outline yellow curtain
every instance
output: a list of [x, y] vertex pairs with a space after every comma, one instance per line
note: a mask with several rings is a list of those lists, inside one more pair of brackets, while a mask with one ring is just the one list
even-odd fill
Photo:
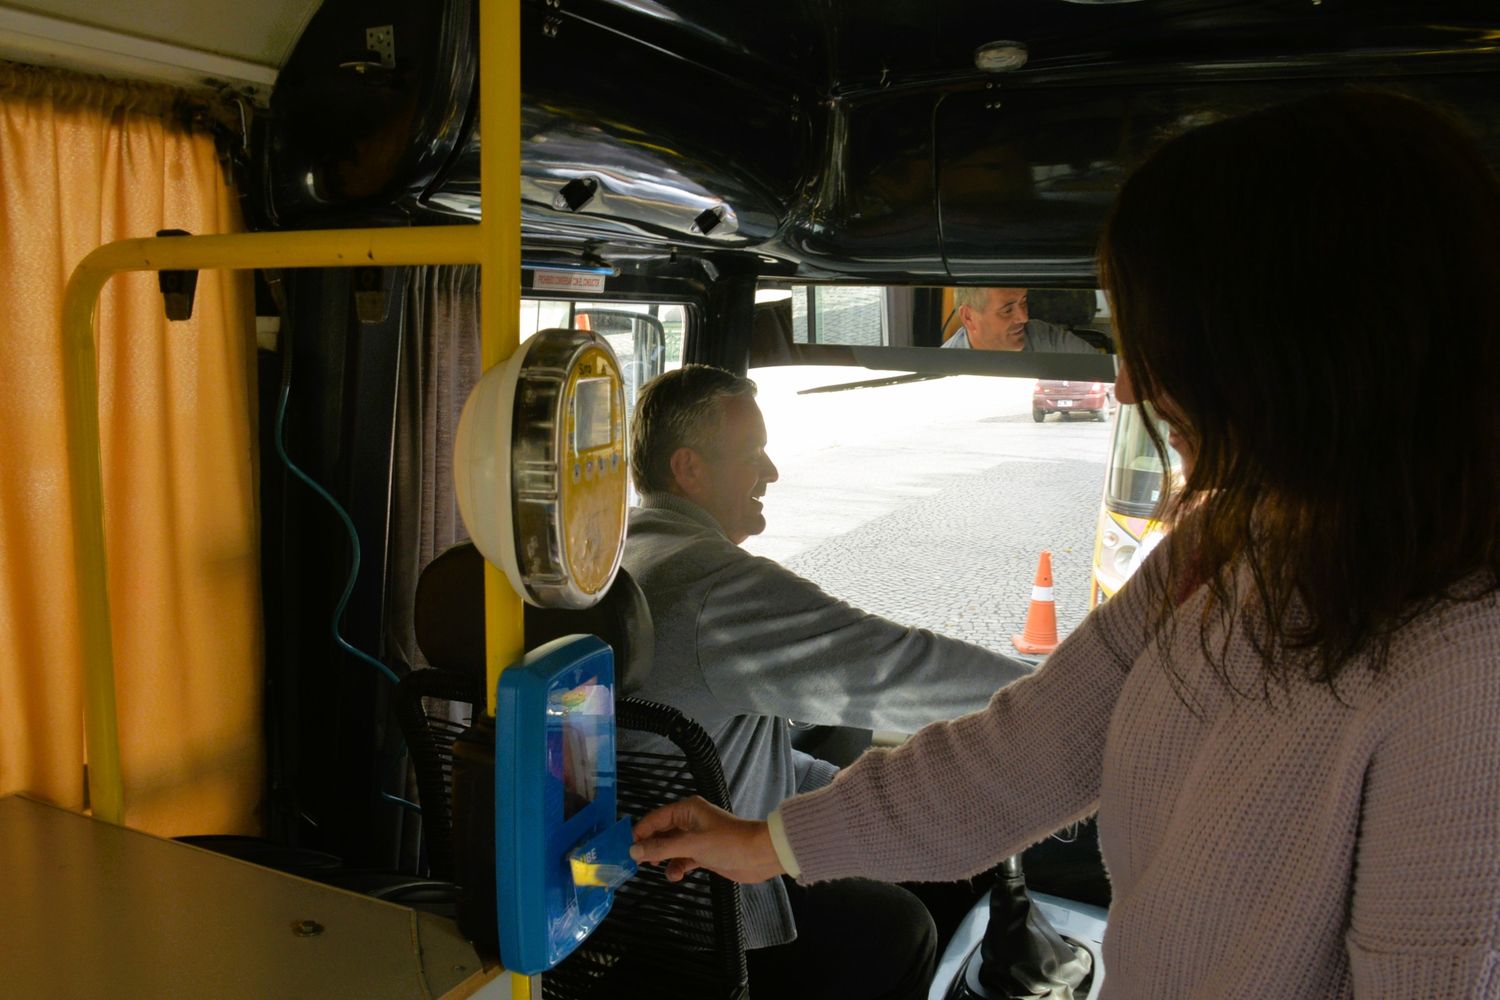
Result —
[[[191, 321], [167, 324], [154, 273], [120, 275], [108, 283], [99, 303], [100, 409], [109, 584], [127, 824], [161, 834], [258, 831], [260, 824], [262, 646], [256, 496], [255, 336], [249, 278], [240, 272], [201, 272]], [[59, 330], [64, 283], [78, 260], [100, 244], [177, 227], [199, 235], [242, 230], [236, 202], [209, 135], [185, 123], [184, 95], [166, 88], [126, 85], [0, 64], [0, 510], [0, 794], [22, 791], [74, 809], [85, 807], [81, 680], [69, 522]]]

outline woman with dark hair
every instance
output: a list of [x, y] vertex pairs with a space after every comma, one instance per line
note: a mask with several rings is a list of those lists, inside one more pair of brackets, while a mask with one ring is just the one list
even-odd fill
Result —
[[[999, 691], [985, 711], [925, 728], [898, 750], [868, 753], [824, 790], [787, 800], [768, 822], [743, 821], [691, 799], [645, 817], [636, 829], [638, 859], [666, 862], [670, 878], [702, 866], [748, 882], [787, 872], [806, 882], [857, 875], [906, 880], [954, 879], [980, 870], [1095, 808], [1114, 900], [1104, 946], [1107, 998], [1500, 997], [1500, 401], [1500, 184], [1465, 131], [1419, 102], [1388, 94], [1352, 92], [1318, 97], [1206, 126], [1166, 143], [1123, 186], [1100, 247], [1121, 347], [1120, 401], [1148, 400], [1166, 420], [1190, 470], [1169, 511], [1176, 527], [1119, 594], [1084, 621], [1036, 674]], [[1432, 427], [1432, 392], [1455, 376], [1464, 388], [1444, 397], [1444, 426]]]

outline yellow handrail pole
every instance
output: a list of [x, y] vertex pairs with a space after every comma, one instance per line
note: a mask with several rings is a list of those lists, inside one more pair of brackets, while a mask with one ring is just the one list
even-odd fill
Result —
[[[479, 0], [480, 197], [483, 244], [480, 273], [481, 360], [485, 370], [508, 359], [519, 346], [520, 265], [521, 85], [520, 0]], [[523, 652], [523, 601], [499, 569], [486, 560], [484, 574], [486, 655], [486, 712], [495, 715], [497, 687], [501, 672], [520, 659]], [[509, 983], [511, 1000], [532, 1000], [541, 996], [540, 977], [512, 972]]]
[[[379, 266], [478, 263], [481, 251], [481, 237], [478, 225], [465, 224], [423, 227], [320, 230], [142, 238], [116, 241], [95, 249], [82, 260], [68, 281], [70, 293], [75, 283], [95, 277], [98, 287], [116, 272], [132, 271]], [[79, 304], [93, 311], [93, 300]]]
[[91, 806], [96, 817], [118, 824], [124, 823], [123, 781], [117, 725], [104, 526], [94, 310], [105, 282], [118, 272], [189, 269], [381, 266], [478, 263], [480, 256], [480, 227], [464, 225], [390, 230], [373, 229], [134, 239], [105, 244], [87, 255], [71, 274], [65, 290], [61, 329], [70, 493], [81, 651], [83, 659], [85, 728]]
[[[483, 232], [480, 309], [482, 366], [486, 369], [507, 360], [519, 344], [520, 264], [521, 81], [520, 0], [481, 0], [479, 13], [480, 157], [481, 228]], [[485, 562], [485, 596], [487, 712], [494, 715], [497, 681], [503, 669], [519, 660], [523, 651], [522, 601], [499, 569]]]

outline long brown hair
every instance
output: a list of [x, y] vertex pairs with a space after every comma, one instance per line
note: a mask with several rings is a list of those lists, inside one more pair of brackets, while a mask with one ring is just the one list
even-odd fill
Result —
[[1473, 139], [1455, 121], [1415, 100], [1384, 92], [1353, 91], [1323, 95], [1201, 127], [1165, 144], [1124, 184], [1101, 242], [1101, 272], [1113, 304], [1123, 359], [1142, 399], [1168, 398], [1187, 421], [1197, 457], [1168, 513], [1191, 510], [1191, 529], [1160, 588], [1158, 626], [1170, 628], [1185, 575], [1210, 586], [1210, 611], [1201, 624], [1204, 652], [1217, 665], [1209, 631], [1235, 620], [1256, 644], [1268, 676], [1286, 680], [1298, 674], [1329, 684], [1352, 659], [1367, 653], [1378, 670], [1394, 630], [1476, 578], [1469, 597], [1495, 589], [1500, 558], [1500, 185]]

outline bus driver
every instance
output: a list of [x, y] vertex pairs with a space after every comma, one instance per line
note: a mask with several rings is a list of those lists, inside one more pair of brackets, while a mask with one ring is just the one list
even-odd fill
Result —
[[954, 290], [954, 300], [961, 326], [942, 346], [946, 348], [1057, 353], [1098, 353], [1094, 347], [1062, 325], [1030, 317], [1028, 288], [1004, 288], [960, 287]]
[[[971, 644], [901, 625], [850, 606], [769, 559], [753, 556], [738, 546], [766, 527], [760, 498], [779, 473], [766, 453], [766, 431], [752, 381], [715, 368], [691, 364], [648, 382], [638, 400], [632, 428], [632, 473], [643, 504], [631, 512], [623, 563], [646, 596], [657, 637], [653, 670], [638, 696], [672, 705], [700, 723], [718, 747], [736, 813], [763, 819], [786, 797], [825, 786], [838, 768], [793, 749], [786, 720], [910, 732], [928, 722], [979, 709], [1003, 685], [1031, 673], [1028, 665]], [[774, 879], [743, 889], [750, 983], [765, 996], [924, 997], [936, 962], [934, 924], [920, 901], [900, 887], [856, 878], [804, 888], [789, 879]]]

